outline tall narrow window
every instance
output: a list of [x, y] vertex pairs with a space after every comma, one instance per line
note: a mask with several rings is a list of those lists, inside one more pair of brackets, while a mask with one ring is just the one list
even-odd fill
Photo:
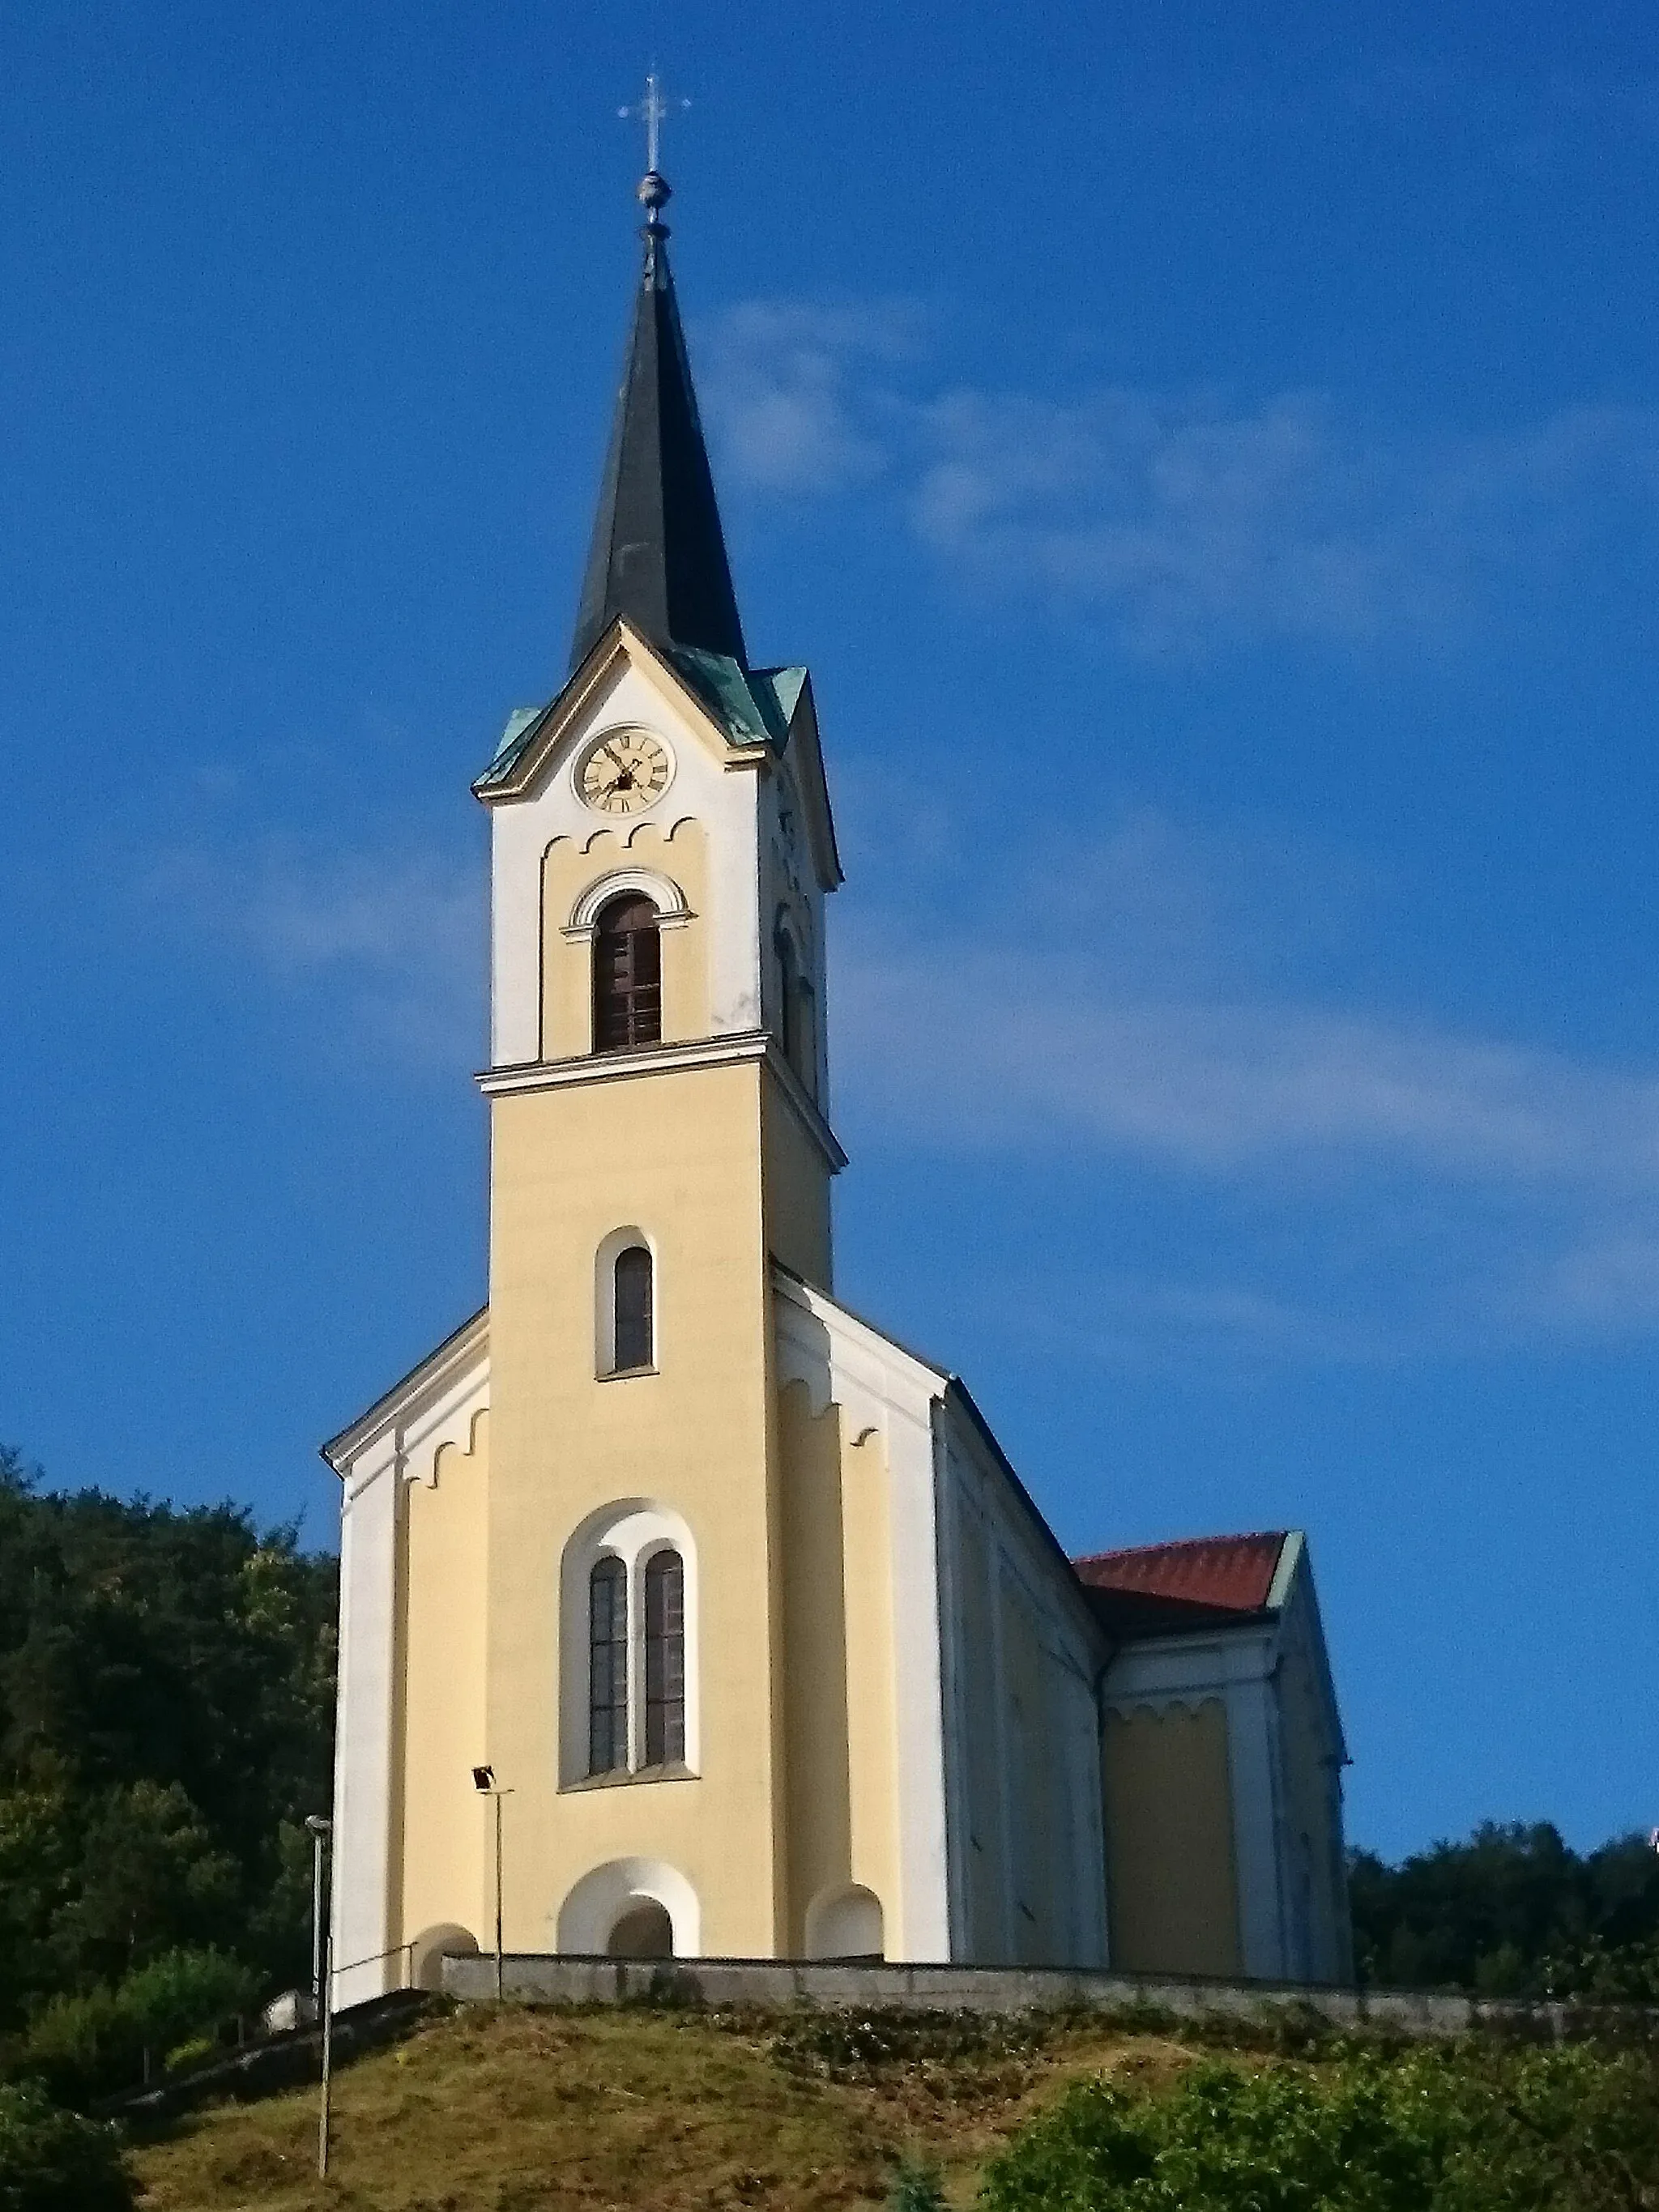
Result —
[[652, 1765], [683, 1761], [685, 1754], [685, 1656], [684, 1565], [678, 1552], [669, 1550], [653, 1554], [645, 1571], [646, 1763]]
[[816, 1096], [816, 1011], [814, 993], [802, 969], [793, 937], [781, 917], [775, 937], [779, 980], [777, 1036], [784, 1057], [811, 1095]]
[[779, 967], [779, 1041], [786, 1059], [792, 1067], [799, 1067], [799, 973], [793, 942], [787, 930], [780, 927], [775, 939]]
[[653, 1364], [653, 1263], [650, 1252], [641, 1246], [629, 1246], [617, 1255], [614, 1268], [614, 1371], [650, 1368]]
[[593, 945], [593, 1048], [601, 1053], [657, 1043], [661, 1036], [660, 952], [657, 911], [648, 899], [631, 893], [609, 902], [598, 917]]
[[589, 1773], [601, 1774], [628, 1767], [628, 1617], [627, 1571], [621, 1559], [602, 1558], [592, 1569], [589, 1584]]

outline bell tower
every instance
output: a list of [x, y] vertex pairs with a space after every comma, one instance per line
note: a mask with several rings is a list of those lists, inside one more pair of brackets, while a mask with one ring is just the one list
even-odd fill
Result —
[[831, 1288], [830, 1179], [845, 1161], [829, 1123], [823, 903], [841, 878], [807, 672], [753, 665], [747, 653], [668, 263], [667, 183], [653, 167], [642, 181], [641, 267], [565, 685], [546, 707], [515, 713], [475, 792], [492, 816], [491, 1057], [479, 1081], [490, 1105], [489, 1429], [483, 1758], [514, 1786], [506, 1905], [509, 1949], [585, 1948], [584, 1872], [650, 1861], [685, 1879], [702, 1951], [763, 1956], [783, 1947], [787, 1911], [780, 1475], [772, 1268]]

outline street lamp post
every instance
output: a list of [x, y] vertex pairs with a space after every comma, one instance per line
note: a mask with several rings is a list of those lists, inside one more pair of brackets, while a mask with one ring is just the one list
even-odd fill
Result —
[[502, 1844], [502, 1798], [513, 1791], [497, 1785], [492, 1766], [486, 1764], [473, 1766], [471, 1772], [476, 1790], [494, 1800], [495, 1856], [495, 1993], [498, 2005], [504, 1997]]
[[307, 1816], [305, 1825], [313, 1840], [312, 1958], [312, 1997], [320, 2019], [323, 1959], [324, 1890], [324, 1866], [325, 1851], [331, 1831], [331, 1821], [323, 1815]]
[[321, 2033], [321, 2089], [319, 2116], [318, 2170], [320, 2178], [327, 2177], [331, 2113], [332, 1917], [324, 1911], [324, 1863], [331, 1837], [331, 1821], [323, 1815], [307, 1817], [305, 1824], [313, 1840], [313, 1991], [319, 2008]]

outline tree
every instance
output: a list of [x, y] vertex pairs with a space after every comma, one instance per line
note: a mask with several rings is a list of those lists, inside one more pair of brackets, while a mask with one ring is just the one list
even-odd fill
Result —
[[248, 1514], [229, 1504], [183, 1510], [146, 1499], [48, 1493], [15, 1451], [0, 1449], [0, 2033], [18, 2032], [46, 1998], [106, 1988], [179, 1945], [232, 1950], [268, 1980], [298, 1978], [307, 1959], [302, 1820], [328, 1802], [331, 1758], [336, 1562], [301, 1553], [295, 1528], [258, 1531]]
[[1493, 1996], [1588, 1993], [1650, 1954], [1659, 1934], [1659, 1857], [1639, 1836], [1619, 1838], [1583, 1856], [1572, 1851], [1553, 1825], [1486, 1824], [1462, 1844], [1442, 1842], [1392, 1868], [1368, 1852], [1350, 1858], [1350, 1891], [1360, 1978], [1384, 1985], [1459, 1988]]
[[0, 2085], [0, 2212], [131, 2212], [137, 2198], [112, 2129], [58, 2109], [37, 2091]]

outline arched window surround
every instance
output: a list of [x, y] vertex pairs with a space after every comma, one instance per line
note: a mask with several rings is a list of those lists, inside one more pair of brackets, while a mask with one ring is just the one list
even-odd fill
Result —
[[[659, 1372], [662, 1365], [663, 1325], [662, 1272], [656, 1240], [638, 1224], [623, 1224], [610, 1231], [596, 1249], [594, 1266], [594, 1337], [596, 1379], [623, 1380]], [[651, 1261], [651, 1360], [647, 1365], [623, 1367], [617, 1364], [616, 1265], [623, 1252], [634, 1248], [644, 1249]]]
[[[559, 1724], [556, 1765], [560, 1788], [614, 1784], [698, 1771], [700, 1759], [699, 1579], [696, 1541], [683, 1516], [658, 1500], [635, 1498], [613, 1501], [586, 1516], [566, 1543], [561, 1568], [558, 1621]], [[628, 1573], [629, 1666], [628, 1767], [590, 1778], [590, 1586], [593, 1567], [605, 1556], [619, 1559]], [[684, 1759], [665, 1767], [647, 1764], [646, 1739], [645, 1571], [654, 1555], [672, 1549], [682, 1561], [684, 1665]]]
[[645, 897], [657, 908], [659, 931], [684, 926], [695, 918], [679, 884], [660, 872], [644, 866], [624, 866], [600, 876], [585, 888], [576, 901], [562, 933], [572, 939], [592, 939], [601, 911], [616, 898], [631, 892]]

